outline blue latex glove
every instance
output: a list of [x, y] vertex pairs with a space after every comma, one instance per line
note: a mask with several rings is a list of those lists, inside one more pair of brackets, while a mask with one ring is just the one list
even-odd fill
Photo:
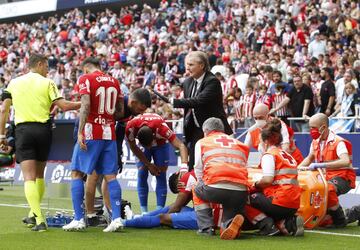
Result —
[[326, 168], [326, 163], [311, 163], [309, 166], [309, 170], [313, 170], [312, 171], [317, 169], [320, 168]]

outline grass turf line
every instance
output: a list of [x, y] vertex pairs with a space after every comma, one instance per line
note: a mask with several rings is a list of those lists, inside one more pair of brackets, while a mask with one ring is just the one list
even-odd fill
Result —
[[[260, 237], [247, 233], [243, 233], [241, 239], [233, 241], [224, 241], [220, 240], [218, 235], [212, 238], [198, 236], [194, 231], [186, 230], [176, 230], [167, 228], [147, 229], [130, 229], [126, 228], [123, 232], [117, 233], [103, 233], [101, 228], [89, 228], [84, 232], [65, 232], [60, 229], [50, 228], [48, 232], [40, 233], [36, 233], [32, 232], [21, 223], [21, 218], [27, 214], [28, 209], [24, 208], [0, 207], [0, 249], [92, 249], [97, 248], [108, 249], [112, 249], [116, 247], [123, 249], [226, 249], [324, 249], [359, 249], [358, 245], [359, 239], [355, 237], [349, 237], [308, 233], [303, 238], [283, 237]], [[22, 187], [16, 186], [12, 187], [4, 186], [5, 191], [0, 191], [0, 203], [9, 204], [16, 204], [27, 203], [23, 195]], [[68, 198], [44, 198], [43, 203], [50, 202], [49, 207], [56, 207], [71, 208], [71, 200]], [[322, 231], [360, 235], [360, 227], [352, 225], [343, 230], [327, 229]], [[123, 197], [131, 201], [134, 205], [135, 212], [139, 212], [139, 210], [136, 191], [124, 191]], [[155, 195], [150, 192], [149, 203], [151, 208], [155, 208]], [[175, 195], [170, 195], [168, 199], [168, 204], [174, 200]]]

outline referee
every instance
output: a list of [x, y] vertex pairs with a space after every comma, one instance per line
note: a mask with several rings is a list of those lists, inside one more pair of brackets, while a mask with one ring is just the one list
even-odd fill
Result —
[[50, 109], [52, 105], [56, 105], [64, 111], [78, 109], [80, 108], [80, 102], [71, 102], [62, 98], [54, 81], [46, 78], [48, 71], [48, 60], [45, 56], [38, 54], [32, 54], [29, 59], [28, 66], [30, 72], [26, 74], [11, 80], [9, 84], [2, 95], [3, 104], [0, 113], [0, 146], [5, 147], [5, 125], [8, 120], [9, 110], [12, 103], [15, 110], [15, 147], [16, 161], [20, 164], [24, 179], [24, 187], [25, 195], [31, 210], [28, 217], [24, 218], [23, 222], [32, 227], [32, 231], [46, 231], [47, 227], [40, 209], [40, 204], [45, 190], [44, 179], [44, 170], [50, 149], [52, 138], [51, 122], [50, 121]]

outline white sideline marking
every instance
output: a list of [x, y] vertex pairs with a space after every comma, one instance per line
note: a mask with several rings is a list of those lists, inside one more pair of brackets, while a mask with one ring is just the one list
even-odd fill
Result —
[[[29, 206], [27, 205], [19, 204], [21, 205], [7, 204], [0, 203], [0, 207], [8, 207], [25, 208], [29, 208]], [[74, 211], [72, 209], [56, 208], [41, 207], [41, 209], [47, 210], [51, 210], [64, 211], [70, 212]]]
[[314, 233], [321, 234], [330, 235], [343, 236], [352, 237], [356, 237], [360, 238], [360, 235], [354, 234], [339, 233], [331, 232], [322, 231], [312, 230], [305, 230], [306, 233]]

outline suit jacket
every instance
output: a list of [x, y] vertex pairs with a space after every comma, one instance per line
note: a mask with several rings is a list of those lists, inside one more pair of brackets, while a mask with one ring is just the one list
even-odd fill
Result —
[[[184, 120], [184, 132], [187, 137], [187, 131], [191, 131], [191, 130], [196, 128], [191, 116], [187, 116], [189, 109], [193, 109], [193, 111], [201, 128], [205, 120], [212, 117], [220, 118], [223, 122], [225, 129], [225, 133], [232, 134], [233, 132], [228, 122], [223, 106], [223, 97], [221, 85], [220, 81], [210, 72], [206, 72], [203, 80], [196, 93], [194, 97], [190, 98], [189, 97], [191, 94], [193, 87], [194, 78], [187, 78], [183, 83], [184, 99], [174, 99], [173, 104], [173, 108], [184, 108], [185, 113]], [[186, 138], [188, 142], [189, 138]]]

